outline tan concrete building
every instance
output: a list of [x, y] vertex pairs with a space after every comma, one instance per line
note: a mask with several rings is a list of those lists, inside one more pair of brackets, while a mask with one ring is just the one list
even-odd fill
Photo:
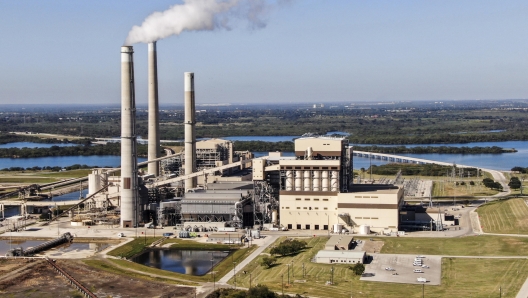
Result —
[[286, 228], [296, 230], [327, 230], [337, 224], [343, 225], [347, 230], [357, 232], [360, 225], [368, 225], [373, 232], [394, 232], [398, 230], [399, 219], [398, 212], [399, 208], [403, 203], [403, 188], [392, 185], [381, 185], [367, 184], [353, 185], [352, 180], [352, 149], [348, 146], [348, 142], [345, 138], [322, 137], [310, 137], [295, 140], [295, 157], [283, 158], [275, 156], [262, 158], [254, 162], [253, 179], [267, 181], [272, 184], [278, 185], [279, 207], [279, 225]]

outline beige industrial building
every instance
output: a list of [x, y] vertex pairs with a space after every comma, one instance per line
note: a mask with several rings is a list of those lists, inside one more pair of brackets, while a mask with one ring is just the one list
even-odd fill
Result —
[[[335, 226], [344, 228], [351, 232], [359, 232], [360, 226], [368, 226], [370, 231], [381, 233], [397, 232], [399, 223], [399, 208], [403, 203], [403, 187], [387, 184], [353, 184], [352, 159], [352, 150], [346, 139], [330, 137], [309, 137], [295, 140], [295, 157], [287, 157], [272, 155], [253, 160], [253, 181], [263, 181], [278, 188], [278, 218], [275, 223], [284, 228], [299, 230], [328, 230]], [[260, 190], [256, 189], [257, 195]]]
[[364, 263], [366, 259], [366, 251], [336, 250], [321, 250], [315, 255], [314, 259], [316, 263], [335, 264], [349, 264]]

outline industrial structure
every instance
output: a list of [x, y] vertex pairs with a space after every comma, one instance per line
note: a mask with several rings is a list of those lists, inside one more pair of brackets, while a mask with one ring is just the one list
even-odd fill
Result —
[[195, 128], [195, 75], [191, 72], [184, 73], [184, 151], [178, 152], [166, 151], [168, 156], [160, 157], [157, 85], [156, 44], [148, 44], [149, 77], [149, 138], [148, 171], [144, 176], [138, 171], [136, 149], [133, 47], [129, 46], [121, 47], [122, 96], [121, 177], [109, 176], [115, 170], [97, 169], [89, 176], [89, 199], [84, 204], [84, 215], [73, 216], [72, 224], [112, 224], [118, 217], [121, 227], [173, 225], [188, 231], [221, 231], [227, 228], [242, 228], [314, 230], [331, 230], [337, 234], [347, 231], [364, 233], [372, 231], [383, 233], [398, 231], [399, 222], [399, 209], [403, 202], [403, 187], [390, 184], [353, 184], [352, 158], [353, 152], [345, 138], [312, 136], [295, 139], [295, 156], [284, 156], [279, 152], [273, 152], [266, 156], [254, 159], [251, 153], [236, 151], [231, 141], [216, 139], [196, 141]]
[[[328, 230], [335, 226], [334, 232], [340, 233], [343, 227], [351, 232], [358, 231], [362, 227], [381, 233], [397, 232], [399, 223], [399, 209], [403, 204], [403, 188], [392, 184], [352, 184], [352, 149], [345, 138], [323, 137], [308, 137], [295, 140], [295, 157], [287, 157], [272, 154], [253, 161], [253, 178], [255, 182], [255, 212], [256, 224], [268, 222], [271, 213], [271, 221], [286, 229], [309, 230]], [[279, 222], [275, 222], [277, 210], [279, 214]]]

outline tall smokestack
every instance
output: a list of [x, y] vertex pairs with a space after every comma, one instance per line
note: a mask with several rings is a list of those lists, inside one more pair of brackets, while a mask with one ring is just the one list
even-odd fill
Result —
[[[157, 65], [157, 55], [156, 42], [152, 42], [148, 44], [148, 123], [148, 160], [153, 160], [159, 157], [160, 144], [159, 131], [159, 115], [158, 92]], [[148, 173], [157, 176], [159, 175], [159, 162], [152, 162], [148, 164]]]
[[133, 46], [123, 46], [121, 49], [121, 139], [121, 227], [134, 227], [137, 223], [137, 167], [136, 144], [135, 119], [135, 94], [134, 79], [133, 50]]
[[[195, 105], [194, 82], [194, 73], [190, 72], [184, 73], [184, 74], [185, 112], [184, 126], [185, 128], [185, 174], [190, 174], [196, 171], [196, 148], [195, 125]], [[187, 190], [196, 187], [196, 178], [190, 178], [185, 181], [185, 189]]]

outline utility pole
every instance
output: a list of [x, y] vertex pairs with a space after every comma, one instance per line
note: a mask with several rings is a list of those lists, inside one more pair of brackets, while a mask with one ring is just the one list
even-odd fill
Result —
[[281, 276], [282, 283], [281, 281], [282, 287], [282, 296], [284, 296], [284, 286], [283, 273]]

